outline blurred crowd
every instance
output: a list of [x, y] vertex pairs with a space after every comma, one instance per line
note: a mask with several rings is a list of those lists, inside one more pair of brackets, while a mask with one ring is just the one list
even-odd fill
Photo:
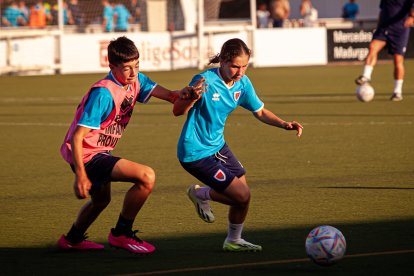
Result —
[[[127, 31], [130, 24], [136, 24], [140, 23], [141, 15], [141, 3], [144, 0], [98, 0], [94, 1], [70, 0], [63, 0], [63, 24], [83, 27], [92, 24], [100, 24], [102, 32]], [[47, 26], [55, 26], [59, 24], [58, 20], [59, 16], [58, 0], [0, 0], [1, 16], [1, 27], [16, 27], [25, 26], [37, 28], [44, 28]], [[301, 19], [290, 19], [291, 7], [289, 0], [257, 0], [257, 27], [261, 28], [296, 27], [310, 27], [318, 25], [318, 10], [313, 4], [311, 0], [302, 0], [299, 8], [300, 10]], [[359, 12], [359, 6], [355, 0], [349, 0], [342, 8], [342, 15], [345, 20], [355, 20]], [[224, 7], [227, 2], [232, 1], [211, 1], [220, 4]], [[234, 13], [234, 4], [232, 8]]]
[[[318, 25], [318, 9], [313, 5], [311, 0], [302, 0], [299, 8], [301, 17], [299, 20], [289, 20], [291, 12], [291, 6], [289, 0], [259, 0], [257, 12], [257, 28], [266, 28], [297, 27], [312, 27]], [[355, 20], [359, 12], [359, 6], [356, 2], [356, 0], [349, 0], [342, 8], [341, 13], [344, 20]]]
[[[90, 1], [66, 0], [63, 3], [63, 25], [71, 25], [84, 26], [90, 24], [102, 24], [102, 30], [107, 32], [116, 31], [124, 31], [128, 29], [128, 25], [134, 23], [139, 23], [140, 19], [140, 0], [110, 0], [96, 1], [96, 5], [90, 3]], [[44, 28], [48, 26], [58, 25], [59, 9], [57, 0], [0, 0], [1, 14], [1, 27], [17, 27], [26, 26], [36, 28]]]

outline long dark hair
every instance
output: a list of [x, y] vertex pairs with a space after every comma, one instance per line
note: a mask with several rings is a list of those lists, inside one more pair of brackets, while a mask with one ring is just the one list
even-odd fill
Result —
[[224, 43], [221, 49], [220, 53], [210, 59], [208, 65], [218, 63], [222, 61], [225, 62], [231, 61], [234, 58], [244, 54], [248, 55], [250, 59], [251, 54], [251, 50], [248, 47], [241, 39], [236, 38], [228, 40]]
[[112, 40], [108, 46], [108, 60], [110, 64], [115, 65], [116, 65], [138, 59], [139, 57], [139, 52], [133, 41], [124, 36], [123, 36], [113, 40]]

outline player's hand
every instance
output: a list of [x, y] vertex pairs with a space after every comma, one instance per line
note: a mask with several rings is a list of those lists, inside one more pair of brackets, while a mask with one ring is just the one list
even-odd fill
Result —
[[75, 194], [78, 199], [83, 199], [88, 197], [89, 195], [89, 191], [91, 188], [92, 184], [88, 178], [89, 177], [80, 177], [76, 176], [75, 179], [74, 186], [74, 190]]
[[182, 99], [187, 100], [197, 100], [201, 98], [202, 94], [206, 92], [207, 90], [207, 84], [205, 84], [205, 80], [204, 78], [200, 78], [193, 86], [188, 86], [181, 90], [180, 93], [179, 97]]
[[410, 16], [408, 16], [404, 22], [404, 27], [409, 28], [413, 26], [414, 24], [414, 17]]
[[297, 136], [300, 137], [302, 135], [303, 127], [301, 124], [295, 121], [291, 121], [293, 122], [286, 122], [285, 129], [288, 130], [296, 130], [297, 132]]

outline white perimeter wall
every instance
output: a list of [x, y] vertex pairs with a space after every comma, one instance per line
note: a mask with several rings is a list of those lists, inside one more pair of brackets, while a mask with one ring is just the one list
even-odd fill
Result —
[[[322, 28], [300, 28], [296, 29], [264, 29], [256, 30], [251, 34], [243, 32], [209, 35], [205, 37], [207, 43], [202, 55], [205, 64], [207, 64], [208, 58], [218, 53], [223, 43], [230, 38], [238, 37], [243, 40], [254, 49], [253, 58], [254, 67], [287, 66], [316, 65], [327, 64], [327, 55], [326, 30]], [[77, 73], [96, 73], [109, 71], [106, 53], [108, 42], [121, 34], [68, 34], [62, 36], [60, 50], [57, 46], [55, 37], [16, 39], [11, 41], [12, 54], [10, 60], [11, 65], [18, 67], [33, 66], [33, 65], [54, 68], [55, 57], [60, 55], [60, 72], [64, 74]], [[165, 71], [184, 68], [196, 68], [199, 57], [196, 34], [175, 35], [168, 32], [158, 33], [128, 33], [127, 36], [135, 42], [140, 52], [140, 67], [142, 71]], [[4, 39], [0, 43], [0, 68], [5, 66], [7, 48]], [[39, 73], [53, 73], [50, 69]]]

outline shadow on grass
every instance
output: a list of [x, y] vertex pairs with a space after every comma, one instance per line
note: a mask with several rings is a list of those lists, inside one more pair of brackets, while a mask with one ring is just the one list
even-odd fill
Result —
[[[307, 260], [304, 247], [305, 238], [312, 227], [284, 229], [269, 229], [258, 231], [244, 231], [246, 239], [263, 245], [263, 252], [255, 253], [227, 253], [222, 251], [223, 234], [205, 234], [198, 236], [178, 236], [149, 240], [157, 246], [157, 251], [150, 255], [134, 255], [125, 251], [110, 248], [105, 240], [105, 250], [92, 252], [60, 252], [52, 245], [42, 248], [0, 248], [1, 275], [118, 275], [122, 274], [137, 275], [144, 272], [148, 275], [160, 274], [191, 275], [227, 275], [231, 273], [239, 275], [306, 275], [310, 274], [333, 275], [409, 275], [414, 269], [414, 220], [410, 220], [379, 222], [362, 224], [333, 225], [341, 230], [347, 241], [347, 257], [337, 264], [331, 267], [320, 267]], [[357, 256], [362, 253], [369, 253], [363, 256]], [[370, 254], [380, 252], [380, 255]], [[400, 251], [394, 255], [390, 253]]]

